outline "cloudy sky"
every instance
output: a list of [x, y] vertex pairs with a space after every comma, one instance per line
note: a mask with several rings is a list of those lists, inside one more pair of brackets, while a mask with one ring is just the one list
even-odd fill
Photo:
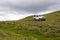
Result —
[[0, 0], [0, 21], [11, 20], [15, 20], [20, 19], [26, 17], [30, 15], [41, 13], [42, 15], [45, 11], [46, 14], [46, 12], [50, 12], [56, 10], [60, 10], [60, 0]]

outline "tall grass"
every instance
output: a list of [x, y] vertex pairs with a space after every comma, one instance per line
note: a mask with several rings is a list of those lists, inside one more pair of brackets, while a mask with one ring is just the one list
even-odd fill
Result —
[[54, 12], [50, 14], [45, 15], [46, 19], [45, 21], [35, 21], [33, 18], [33, 16], [30, 16], [21, 20], [15, 21], [6, 21], [2, 22], [1, 20], [0, 25], [0, 39], [3, 40], [60, 40], [60, 11], [56, 11], [58, 12]]

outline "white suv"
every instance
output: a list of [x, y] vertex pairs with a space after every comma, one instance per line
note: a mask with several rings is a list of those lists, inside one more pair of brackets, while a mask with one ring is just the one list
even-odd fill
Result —
[[41, 15], [34, 15], [34, 20], [45, 20], [45, 16]]

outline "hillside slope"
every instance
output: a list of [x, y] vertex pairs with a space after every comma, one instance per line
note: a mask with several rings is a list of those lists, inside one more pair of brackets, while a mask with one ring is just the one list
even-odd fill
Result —
[[60, 40], [60, 11], [56, 11], [58, 12], [55, 12], [45, 15], [46, 17], [46, 21], [34, 21], [33, 17], [32, 16], [25, 18], [21, 20], [15, 21], [8, 21], [0, 22], [0, 40]]

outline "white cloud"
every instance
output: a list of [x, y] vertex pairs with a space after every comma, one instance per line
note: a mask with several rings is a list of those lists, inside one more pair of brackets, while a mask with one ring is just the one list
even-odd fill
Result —
[[9, 11], [1, 11], [0, 14], [0, 21], [6, 21], [17, 20], [24, 18], [28, 16], [33, 15], [34, 14], [27, 14], [24, 12], [25, 13], [21, 12], [20, 13], [22, 14], [17, 13], [19, 12]]

